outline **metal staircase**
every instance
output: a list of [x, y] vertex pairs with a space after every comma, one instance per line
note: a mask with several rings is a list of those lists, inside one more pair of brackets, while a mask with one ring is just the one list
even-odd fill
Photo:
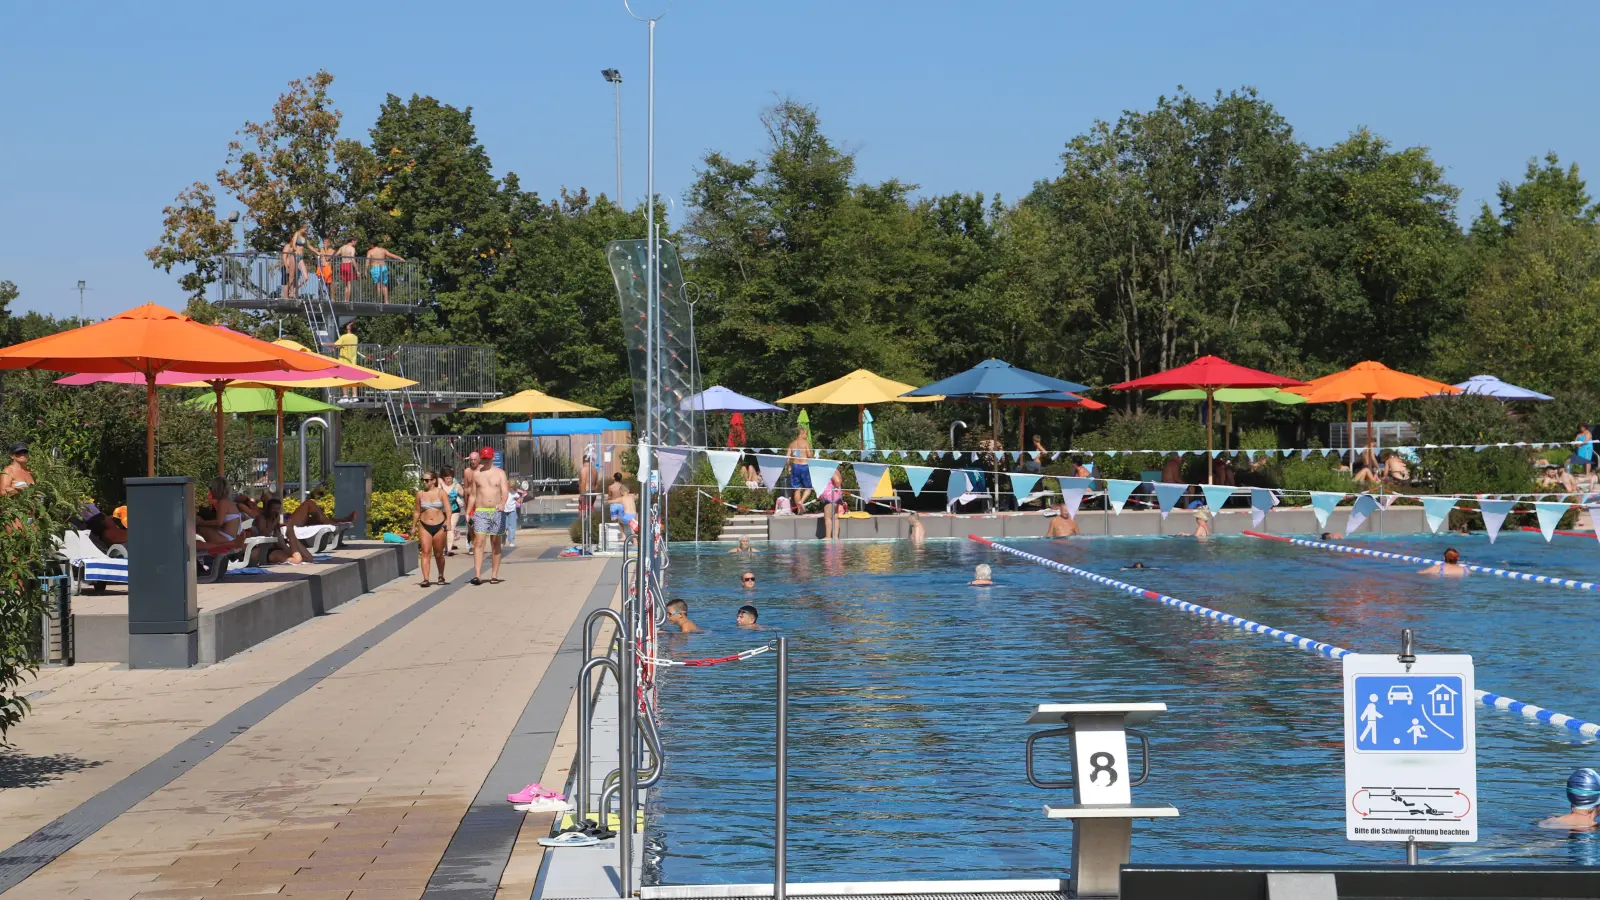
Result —
[[[425, 434], [416, 411], [416, 400], [410, 387], [381, 393], [384, 408], [398, 447], [408, 449], [419, 474], [422, 469], [422, 460], [419, 452], [420, 438]], [[379, 370], [403, 378], [407, 377], [400, 353], [389, 359], [377, 361]]]

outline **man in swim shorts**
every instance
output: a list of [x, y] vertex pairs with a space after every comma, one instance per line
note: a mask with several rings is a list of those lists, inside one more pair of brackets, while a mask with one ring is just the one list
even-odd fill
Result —
[[791, 465], [790, 476], [790, 484], [793, 494], [793, 511], [797, 516], [803, 512], [803, 505], [813, 488], [808, 464], [809, 455], [812, 449], [803, 428], [787, 448], [789, 461]]
[[608, 508], [611, 520], [619, 522], [626, 526], [631, 526], [636, 519], [635, 504], [633, 496], [624, 482], [622, 472], [614, 473], [612, 482], [606, 489]]
[[344, 302], [349, 303], [351, 299], [351, 291], [358, 278], [358, 273], [355, 259], [357, 250], [355, 239], [351, 236], [337, 249], [337, 255], [339, 259], [338, 274], [339, 281], [344, 284]]
[[510, 492], [504, 470], [494, 467], [494, 450], [488, 446], [480, 450], [471, 494], [472, 528], [474, 535], [474, 576], [470, 583], [477, 586], [482, 583], [483, 552], [487, 544], [491, 554], [491, 573], [490, 584], [498, 584], [506, 517], [503, 508]]
[[1051, 539], [1073, 537], [1079, 535], [1079, 528], [1073, 518], [1067, 514], [1065, 502], [1056, 507], [1056, 515], [1050, 518], [1048, 523], [1046, 537]]
[[385, 304], [389, 302], [390, 271], [389, 262], [405, 262], [404, 258], [379, 246], [374, 246], [367, 251], [367, 257], [369, 269], [369, 275], [378, 292], [380, 302]]

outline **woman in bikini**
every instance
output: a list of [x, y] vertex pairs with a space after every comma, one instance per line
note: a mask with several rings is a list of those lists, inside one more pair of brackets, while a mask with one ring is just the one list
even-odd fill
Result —
[[0, 495], [13, 494], [36, 483], [36, 479], [28, 467], [29, 447], [24, 443], [16, 443], [10, 449], [10, 463], [0, 473]]
[[449, 535], [443, 534], [447, 526], [450, 498], [432, 471], [424, 472], [422, 489], [417, 492], [413, 518], [413, 530], [420, 540], [420, 562], [424, 587], [434, 583], [430, 578], [430, 559], [437, 564], [438, 575], [437, 584], [444, 585], [445, 550]]
[[226, 477], [217, 477], [210, 482], [207, 500], [213, 511], [213, 519], [196, 519], [197, 531], [209, 543], [224, 543], [238, 541], [243, 530], [244, 517], [235, 502]]
[[280, 252], [280, 262], [284, 272], [283, 299], [291, 299], [298, 296], [300, 286], [307, 278], [308, 274], [304, 258], [306, 250], [306, 227], [302, 226], [296, 230]]

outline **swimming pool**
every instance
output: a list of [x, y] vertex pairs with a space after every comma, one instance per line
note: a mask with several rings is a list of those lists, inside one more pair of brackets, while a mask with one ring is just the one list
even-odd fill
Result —
[[[1071, 826], [1043, 819], [1042, 804], [1070, 800], [1069, 792], [1032, 789], [1023, 776], [1024, 720], [1039, 702], [1165, 701], [1171, 712], [1150, 726], [1153, 774], [1134, 799], [1178, 806], [1181, 818], [1134, 824], [1135, 862], [1289, 863], [1394, 862], [1404, 859], [1400, 844], [1357, 844], [1344, 839], [1340, 663], [961, 541], [936, 541], [917, 549], [906, 543], [777, 544], [759, 555], [729, 555], [724, 547], [674, 548], [671, 594], [685, 598], [706, 634], [669, 637], [664, 648], [675, 657], [717, 656], [782, 633], [791, 637], [789, 874], [793, 881], [1053, 877], [1068, 870]], [[1237, 537], [1204, 542], [1170, 537], [1008, 542], [1024, 550], [1361, 652], [1394, 652], [1402, 626], [1416, 629], [1419, 652], [1472, 652], [1479, 688], [1600, 721], [1600, 681], [1587, 649], [1600, 599], [1594, 593], [1474, 575], [1461, 580], [1416, 576], [1414, 567]], [[771, 882], [773, 673], [770, 654], [742, 664], [667, 671], [660, 681], [666, 776], [646, 804], [652, 880], [664, 884]], [[1465, 864], [1600, 864], [1600, 836], [1541, 831], [1533, 822], [1565, 808], [1562, 785], [1573, 767], [1600, 764], [1598, 748], [1573, 733], [1479, 706], [1477, 717], [1481, 839], [1476, 845], [1424, 845], [1423, 859]], [[1438, 558], [1446, 546], [1460, 546], [1465, 561], [1571, 577], [1595, 577], [1600, 549], [1588, 540], [1507, 533], [1492, 547], [1482, 536], [1376, 538], [1349, 543]], [[734, 629], [733, 614], [746, 601], [759, 606], [766, 635]], [[995, 588], [966, 586], [979, 561], [995, 567]], [[738, 574], [747, 567], [758, 575], [756, 591], [740, 591]], [[1064, 757], [1064, 745], [1046, 745], [1043, 759]], [[1156, 568], [1122, 572], [1133, 559]]]

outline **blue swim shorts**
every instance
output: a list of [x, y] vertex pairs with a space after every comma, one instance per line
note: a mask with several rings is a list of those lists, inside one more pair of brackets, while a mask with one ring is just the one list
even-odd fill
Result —
[[813, 488], [808, 464], [795, 462], [791, 468], [790, 483], [791, 489], [809, 489]]

